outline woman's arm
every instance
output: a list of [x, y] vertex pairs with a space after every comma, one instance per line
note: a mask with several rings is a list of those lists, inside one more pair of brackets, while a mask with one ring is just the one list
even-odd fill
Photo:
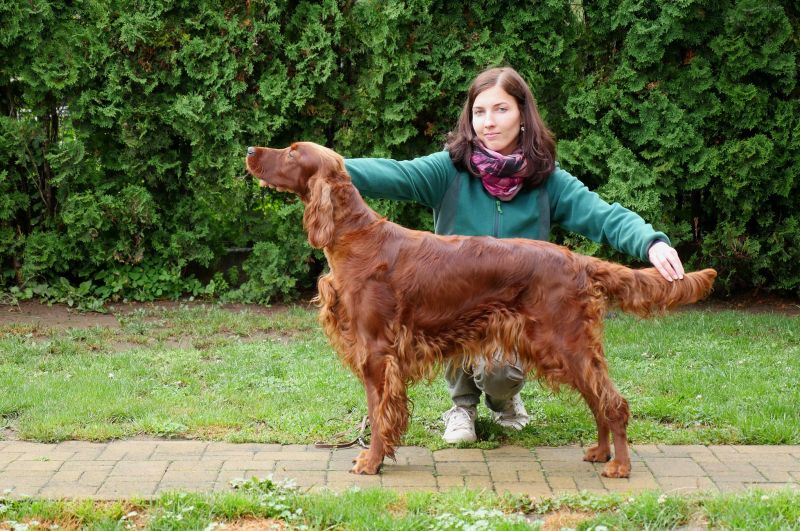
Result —
[[650, 261], [669, 282], [683, 277], [683, 268], [677, 253], [670, 245], [669, 238], [662, 232], [656, 231], [637, 214], [617, 203], [609, 204], [598, 195], [590, 190], [580, 181], [562, 169], [558, 168], [549, 178], [547, 184], [551, 207], [552, 220], [566, 229], [583, 235], [595, 241], [609, 244], [616, 249], [645, 261]]
[[438, 207], [456, 171], [447, 152], [441, 152], [407, 161], [398, 161], [390, 159], [371, 158], [345, 159], [345, 166], [354, 184], [361, 194], [367, 197], [414, 201], [434, 209]]

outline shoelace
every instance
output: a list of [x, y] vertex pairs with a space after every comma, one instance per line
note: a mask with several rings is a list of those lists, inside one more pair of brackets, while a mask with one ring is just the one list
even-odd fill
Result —
[[458, 429], [470, 427], [472, 423], [471, 417], [466, 409], [462, 408], [453, 408], [445, 413], [444, 418], [447, 425], [448, 429]]

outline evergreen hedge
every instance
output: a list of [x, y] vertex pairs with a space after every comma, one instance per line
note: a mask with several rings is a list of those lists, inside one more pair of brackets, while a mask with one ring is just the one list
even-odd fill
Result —
[[[720, 269], [722, 292], [761, 288], [800, 294], [800, 200], [800, 89], [797, 84], [800, 10], [793, 0], [540, 1], [523, 4], [499, 0], [465, 6], [430, 0], [251, 1], [85, 0], [81, 2], [0, 2], [0, 289], [11, 299], [36, 296], [88, 305], [121, 298], [141, 300], [192, 294], [262, 302], [312, 284], [322, 261], [304, 242], [298, 204], [289, 198], [258, 190], [244, 175], [243, 154], [248, 144], [282, 146], [300, 138], [329, 145], [346, 156], [412, 157], [440, 149], [459, 112], [468, 83], [479, 70], [492, 65], [512, 64], [531, 83], [545, 119], [558, 136], [560, 163], [608, 199], [628, 205], [670, 235], [689, 267], [712, 266]], [[403, 223], [429, 228], [429, 214], [412, 205], [383, 203], [376, 206]], [[614, 255], [569, 234], [557, 238], [586, 252]], [[230, 249], [252, 249], [242, 264]]]

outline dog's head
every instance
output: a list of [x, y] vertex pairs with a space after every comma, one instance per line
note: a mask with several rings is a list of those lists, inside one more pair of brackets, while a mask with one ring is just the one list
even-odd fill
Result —
[[342, 157], [328, 148], [309, 142], [297, 142], [284, 149], [275, 149], [263, 147], [248, 147], [246, 161], [247, 170], [260, 181], [258, 185], [297, 194], [304, 202], [308, 202], [313, 194], [314, 189], [343, 178], [350, 180], [345, 171]]
[[297, 142], [284, 149], [275, 149], [260, 147], [249, 147], [247, 151], [246, 164], [247, 170], [258, 179], [260, 185], [297, 194], [305, 204], [304, 226], [308, 234], [309, 243], [316, 248], [322, 248], [331, 244], [334, 238], [335, 224], [331, 194], [334, 183], [350, 182], [350, 178], [345, 169], [343, 158], [332, 150], [310, 142]]

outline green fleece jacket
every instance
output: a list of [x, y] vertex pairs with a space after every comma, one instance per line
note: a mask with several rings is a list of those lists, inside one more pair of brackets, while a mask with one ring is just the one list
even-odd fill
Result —
[[414, 201], [433, 209], [435, 233], [440, 234], [475, 235], [509, 238], [517, 237], [545, 240], [549, 238], [551, 224], [555, 224], [599, 242], [606, 243], [618, 250], [648, 262], [647, 251], [655, 240], [670, 241], [664, 233], [656, 231], [637, 214], [616, 203], [610, 204], [591, 191], [580, 181], [558, 166], [543, 185], [532, 189], [523, 189], [511, 201], [505, 202], [498, 200], [486, 192], [480, 180], [456, 168], [447, 150], [407, 161], [397, 161], [389, 159], [346, 159], [345, 164], [354, 184], [363, 196]]

